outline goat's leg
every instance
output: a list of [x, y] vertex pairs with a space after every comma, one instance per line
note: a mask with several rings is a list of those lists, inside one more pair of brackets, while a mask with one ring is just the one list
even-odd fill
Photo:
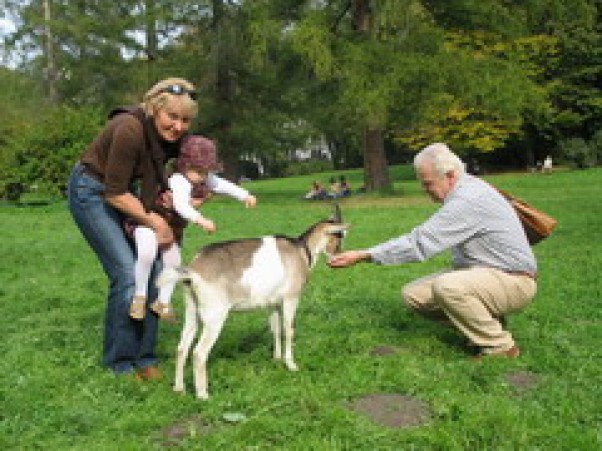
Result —
[[272, 332], [273, 338], [273, 358], [276, 360], [282, 360], [281, 335], [281, 329], [282, 331], [281, 322], [281, 316], [279, 308], [272, 311], [270, 318], [270, 328]]
[[202, 310], [201, 315], [203, 323], [203, 329], [200, 340], [195, 348], [193, 355], [194, 363], [194, 373], [196, 393], [197, 398], [205, 400], [209, 398], [207, 387], [207, 373], [206, 366], [209, 354], [220, 333], [228, 314], [228, 309], [220, 306], [212, 305], [211, 308], [206, 308]]
[[294, 361], [293, 354], [294, 323], [294, 321], [298, 299], [290, 298], [284, 300], [282, 304], [282, 317], [284, 329], [285, 341], [284, 361], [287, 368], [291, 371], [297, 371], [297, 366]]
[[175, 378], [173, 390], [177, 392], [185, 392], [184, 379], [184, 370], [186, 362], [190, 349], [198, 328], [198, 322], [195, 302], [190, 287], [184, 287], [185, 311], [185, 318], [180, 340], [177, 348], [175, 370]]

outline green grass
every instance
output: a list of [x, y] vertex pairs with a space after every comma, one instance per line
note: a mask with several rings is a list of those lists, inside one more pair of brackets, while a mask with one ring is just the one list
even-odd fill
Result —
[[[73, 224], [63, 201], [38, 206], [0, 206], [3, 235], [0, 258], [0, 351], [0, 449], [159, 449], [170, 446], [208, 450], [248, 450], [501, 449], [589, 450], [602, 448], [602, 379], [600, 375], [602, 327], [602, 258], [601, 221], [602, 170], [566, 171], [547, 176], [527, 174], [494, 175], [486, 178], [555, 216], [560, 222], [553, 236], [534, 248], [540, 265], [539, 291], [533, 304], [510, 319], [510, 328], [524, 353], [519, 359], [474, 363], [468, 359], [455, 332], [412, 315], [400, 302], [399, 291], [402, 284], [447, 265], [447, 255], [424, 263], [391, 267], [365, 265], [334, 271], [319, 263], [303, 296], [297, 316], [296, 359], [301, 371], [292, 374], [272, 361], [266, 312], [231, 315], [209, 360], [210, 401], [201, 403], [192, 396], [191, 367], [185, 376], [189, 392], [182, 397], [171, 392], [174, 350], [179, 338], [178, 326], [162, 326], [158, 350], [167, 379], [157, 384], [140, 384], [111, 374], [99, 366], [106, 281], [100, 267]], [[184, 252], [188, 260], [197, 247], [210, 241], [275, 233], [298, 235], [314, 222], [329, 214], [329, 202], [309, 202], [300, 200], [314, 176], [247, 183], [260, 200], [257, 208], [249, 211], [230, 199], [215, 199], [202, 211], [217, 222], [218, 233], [209, 237], [197, 229], [188, 228]], [[357, 195], [341, 202], [344, 218], [352, 225], [345, 247], [361, 248], [402, 233], [426, 218], [437, 207], [422, 194], [408, 167], [395, 167], [395, 193], [384, 196]], [[396, 393], [417, 398], [428, 405], [432, 415], [428, 424], [408, 429], [393, 429], [375, 424], [348, 408], [353, 399], [371, 393]], [[536, 376], [536, 385], [521, 391], [507, 382], [507, 375], [525, 371]], [[395, 355], [374, 356], [369, 351], [382, 344], [396, 349]], [[223, 414], [244, 413], [246, 421], [228, 424]], [[355, 187], [361, 185], [360, 171], [344, 171]], [[182, 307], [181, 291], [173, 298], [178, 310]]]

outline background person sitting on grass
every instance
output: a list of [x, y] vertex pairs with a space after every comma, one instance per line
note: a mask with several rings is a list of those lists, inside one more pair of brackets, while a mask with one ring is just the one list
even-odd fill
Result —
[[531, 301], [536, 291], [536, 261], [521, 224], [511, 205], [489, 184], [465, 172], [463, 163], [445, 144], [437, 143], [424, 148], [414, 159], [414, 166], [423, 188], [434, 201], [442, 203], [441, 208], [426, 221], [408, 233], [368, 249], [347, 251], [332, 257], [328, 264], [335, 268], [348, 266], [364, 261], [387, 265], [423, 261], [450, 248], [452, 255], [452, 269], [439, 272], [411, 282], [402, 289], [402, 298], [410, 308], [427, 316], [449, 321], [479, 349], [479, 355], [493, 355], [517, 357], [520, 352], [510, 332], [504, 329], [504, 315], [521, 309]]
[[345, 197], [351, 195], [352, 192], [351, 185], [347, 180], [345, 176], [341, 175], [339, 178], [339, 196], [341, 197]]
[[305, 194], [304, 198], [310, 200], [321, 200], [326, 198], [327, 194], [319, 181], [315, 180], [312, 184], [309, 191]]
[[335, 198], [340, 197], [340, 184], [335, 177], [331, 177], [329, 180], [329, 188], [328, 197], [331, 198]]

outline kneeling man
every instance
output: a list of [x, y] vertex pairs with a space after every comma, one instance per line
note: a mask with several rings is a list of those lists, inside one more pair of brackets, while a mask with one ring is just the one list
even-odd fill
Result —
[[328, 264], [335, 268], [349, 266], [362, 261], [386, 265], [422, 261], [449, 249], [452, 255], [452, 268], [411, 282], [402, 289], [402, 298], [409, 307], [427, 316], [447, 319], [475, 346], [479, 347], [479, 355], [516, 357], [521, 353], [509, 331], [505, 330], [504, 315], [521, 309], [532, 300], [536, 292], [536, 261], [519, 219], [510, 204], [489, 184], [465, 172], [465, 164], [445, 144], [435, 143], [421, 150], [414, 158], [414, 168], [425, 192], [442, 205], [428, 220], [408, 233], [365, 250], [351, 250], [332, 257]]

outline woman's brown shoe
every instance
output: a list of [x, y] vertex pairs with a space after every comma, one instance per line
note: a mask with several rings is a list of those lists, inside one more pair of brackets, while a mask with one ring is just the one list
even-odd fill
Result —
[[147, 366], [136, 371], [136, 379], [143, 381], [154, 381], [162, 379], [162, 374], [158, 367], [154, 366]]

